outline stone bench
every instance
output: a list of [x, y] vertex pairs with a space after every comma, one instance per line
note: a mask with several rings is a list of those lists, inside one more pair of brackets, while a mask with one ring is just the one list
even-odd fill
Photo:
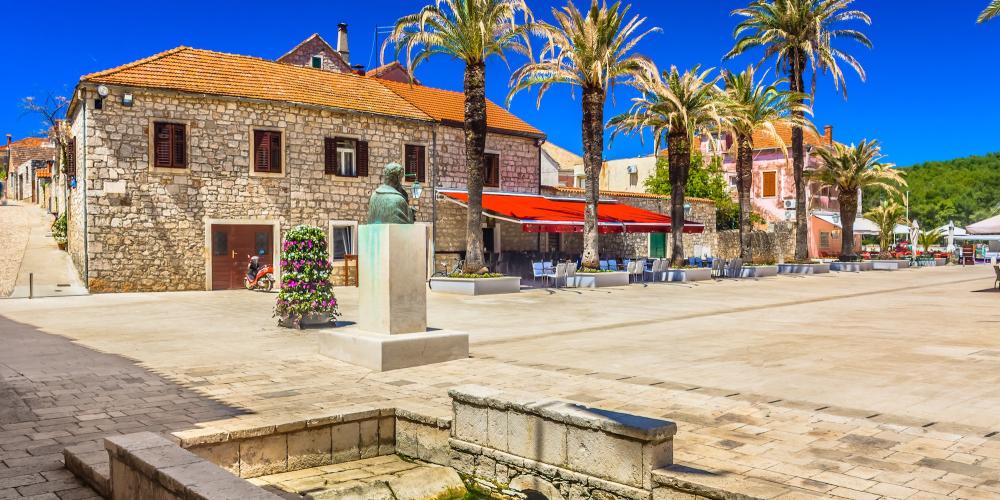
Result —
[[585, 406], [578, 403], [474, 386], [463, 386], [449, 391], [453, 401], [452, 450], [452, 466], [462, 473], [476, 478], [502, 493], [504, 488], [538, 491], [549, 498], [604, 495], [610, 498], [648, 498], [652, 489], [651, 471], [672, 464], [673, 437], [678, 429], [673, 422]]

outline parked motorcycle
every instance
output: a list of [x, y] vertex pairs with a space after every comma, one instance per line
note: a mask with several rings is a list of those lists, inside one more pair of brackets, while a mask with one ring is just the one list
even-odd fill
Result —
[[258, 256], [248, 256], [249, 261], [247, 273], [244, 279], [245, 288], [249, 290], [259, 290], [268, 291], [272, 290], [275, 280], [273, 274], [273, 268], [271, 265], [261, 264]]

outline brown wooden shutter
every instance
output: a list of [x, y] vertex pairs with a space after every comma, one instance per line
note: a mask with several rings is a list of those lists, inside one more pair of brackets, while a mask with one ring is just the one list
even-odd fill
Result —
[[267, 131], [254, 130], [254, 170], [258, 172], [267, 172], [270, 168], [270, 137]]
[[170, 157], [171, 152], [170, 141], [171, 132], [170, 129], [170, 124], [156, 122], [154, 125], [154, 166], [159, 167], [167, 167], [171, 166]]
[[486, 153], [484, 156], [484, 185], [490, 187], [499, 187], [499, 155], [492, 153]]
[[417, 180], [420, 182], [425, 182], [426, 166], [425, 164], [426, 160], [426, 146], [418, 146], [416, 149], [416, 153], [417, 167], [416, 171], [417, 175]]
[[324, 170], [326, 174], [337, 174], [337, 138], [324, 138]]
[[76, 142], [75, 138], [69, 140], [66, 146], [66, 159], [65, 172], [67, 183], [69, 185], [70, 180], [76, 176]]
[[282, 134], [279, 132], [270, 132], [270, 172], [279, 173], [282, 171], [282, 144], [281, 146]]
[[182, 168], [186, 167], [186, 125], [182, 124], [171, 124], [173, 140], [172, 147], [172, 158], [171, 167]]
[[369, 153], [368, 142], [358, 140], [356, 143], [356, 175], [359, 177], [367, 177], [369, 174]]

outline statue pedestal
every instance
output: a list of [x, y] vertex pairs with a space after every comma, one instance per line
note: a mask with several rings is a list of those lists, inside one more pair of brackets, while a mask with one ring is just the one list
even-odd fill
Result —
[[320, 354], [378, 371], [384, 371], [460, 359], [468, 357], [468, 334], [442, 330], [428, 331], [426, 320], [426, 226], [422, 224], [376, 224], [359, 226], [359, 319], [357, 325], [323, 333], [320, 339]]

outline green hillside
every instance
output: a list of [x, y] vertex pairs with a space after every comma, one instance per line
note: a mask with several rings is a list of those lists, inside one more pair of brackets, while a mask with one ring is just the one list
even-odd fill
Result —
[[[960, 227], [997, 214], [1000, 209], [1000, 153], [992, 153], [984, 156], [974, 156], [944, 161], [927, 162], [902, 169], [909, 185], [911, 217], [916, 218], [923, 228], [942, 226], [952, 219]], [[885, 196], [881, 191], [865, 192], [864, 204], [866, 209], [879, 203]]]

